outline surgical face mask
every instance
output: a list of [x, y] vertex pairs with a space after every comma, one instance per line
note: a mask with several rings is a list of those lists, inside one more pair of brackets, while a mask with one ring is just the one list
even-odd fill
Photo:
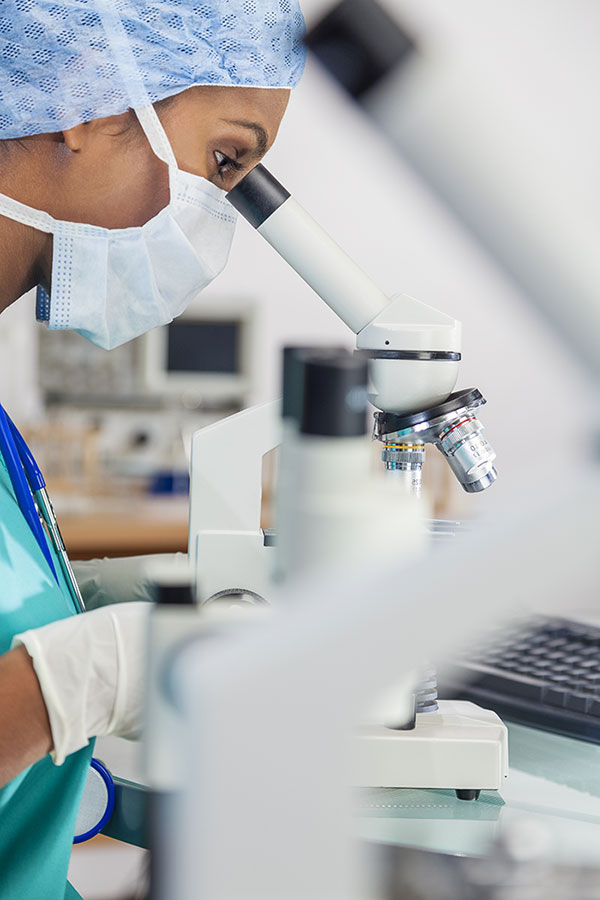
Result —
[[180, 170], [167, 137], [152, 106], [135, 111], [154, 152], [169, 168], [170, 203], [142, 227], [108, 229], [95, 226], [56, 220], [48, 215], [0, 194], [0, 214], [53, 235], [52, 283], [49, 297], [43, 289], [38, 289], [37, 317], [47, 322], [49, 328], [75, 330], [100, 347], [112, 349], [158, 326], [167, 324], [183, 312], [193, 298], [221, 272], [227, 261], [235, 228], [236, 214], [225, 198], [225, 192], [204, 178]]

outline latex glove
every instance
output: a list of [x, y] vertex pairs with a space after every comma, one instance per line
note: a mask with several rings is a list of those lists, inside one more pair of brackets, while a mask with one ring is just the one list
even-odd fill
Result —
[[105, 608], [70, 617], [15, 636], [11, 646], [24, 645], [33, 663], [48, 713], [53, 741], [52, 760], [59, 766], [69, 754], [87, 745], [90, 737], [111, 734], [131, 738], [139, 737], [141, 729], [146, 666], [146, 647], [150, 605], [145, 603], [130, 603]]
[[152, 583], [147, 574], [149, 564], [159, 561], [168, 562], [177, 559], [185, 559], [187, 554], [177, 553], [175, 554], [159, 554], [122, 558], [106, 558], [87, 561], [73, 561], [72, 566], [85, 603], [86, 610], [92, 610], [110, 604], [135, 601], [153, 601]]

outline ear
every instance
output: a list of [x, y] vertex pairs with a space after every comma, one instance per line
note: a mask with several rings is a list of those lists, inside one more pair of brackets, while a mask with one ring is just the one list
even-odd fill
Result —
[[73, 152], [80, 152], [85, 144], [87, 135], [86, 132], [88, 127], [84, 124], [79, 124], [69, 129], [63, 130], [62, 134], [65, 145]]
[[86, 123], [77, 125], [72, 128], [64, 130], [62, 134], [65, 145], [73, 152], [79, 152], [85, 148], [86, 144], [100, 136], [119, 136], [125, 133], [131, 126], [134, 115], [130, 110], [124, 113], [92, 120]]

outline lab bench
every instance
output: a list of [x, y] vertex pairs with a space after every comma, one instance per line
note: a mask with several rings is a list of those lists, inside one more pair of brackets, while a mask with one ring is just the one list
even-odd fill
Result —
[[59, 511], [56, 503], [61, 529], [70, 558], [74, 560], [108, 557], [121, 557], [157, 553], [187, 552], [189, 506], [187, 497], [141, 497], [137, 496], [125, 500], [100, 498], [95, 502]]

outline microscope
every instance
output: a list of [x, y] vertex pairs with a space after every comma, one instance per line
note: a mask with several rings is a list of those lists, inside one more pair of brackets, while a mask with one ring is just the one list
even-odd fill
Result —
[[[495, 455], [476, 413], [486, 400], [477, 389], [455, 391], [461, 357], [461, 325], [455, 319], [405, 294], [388, 298], [285, 189], [263, 165], [256, 166], [227, 196], [232, 204], [357, 336], [356, 349], [369, 358], [368, 400], [375, 407], [373, 437], [382, 444], [382, 458], [388, 478], [403, 481], [411, 493], [420, 496], [426, 443], [432, 444], [443, 454], [464, 490], [473, 494], [487, 489], [496, 480]], [[268, 604], [277, 535], [261, 528], [263, 456], [281, 443], [281, 409], [278, 401], [251, 408], [196, 432], [192, 442], [189, 552], [197, 575], [199, 603], [208, 604], [234, 595], [259, 604]], [[359, 727], [354, 781], [357, 785], [454, 789], [460, 799], [476, 800], [481, 789], [499, 789], [507, 772], [507, 731], [496, 714], [463, 701], [435, 701], [418, 708], [413, 727], [403, 729], [371, 724]], [[422, 694], [431, 698], [431, 677]]]

